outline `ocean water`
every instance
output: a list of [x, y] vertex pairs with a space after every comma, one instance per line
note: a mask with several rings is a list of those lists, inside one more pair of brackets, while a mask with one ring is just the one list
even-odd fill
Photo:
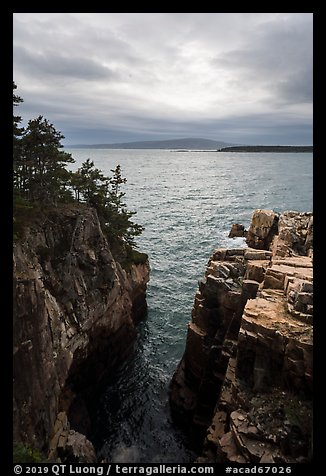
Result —
[[145, 226], [144, 234], [138, 239], [139, 249], [149, 254], [151, 275], [148, 291], [148, 317], [138, 327], [139, 332], [134, 357], [121, 367], [107, 384], [105, 391], [98, 397], [94, 440], [101, 458], [106, 457], [113, 462], [140, 463], [180, 463], [193, 461], [195, 456], [182, 432], [171, 420], [168, 399], [169, 383], [184, 351], [186, 334], [198, 281], [202, 276], [209, 257], [214, 248], [246, 246], [242, 238], [231, 239], [227, 237], [233, 222], [241, 223], [248, 227], [252, 213], [257, 208], [273, 209], [278, 212], [286, 210], [313, 211], [312, 154], [303, 154], [188, 152], [175, 152], [163, 150], [134, 150], [66, 149], [76, 160], [75, 169], [89, 157], [107, 176], [117, 164], [121, 165], [123, 175], [128, 179], [125, 189], [128, 208], [137, 212], [133, 220]]

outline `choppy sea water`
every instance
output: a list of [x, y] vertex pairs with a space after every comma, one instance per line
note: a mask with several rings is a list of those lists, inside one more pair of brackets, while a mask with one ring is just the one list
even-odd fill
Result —
[[135, 356], [118, 370], [98, 400], [98, 409], [94, 436], [99, 456], [115, 462], [144, 463], [158, 462], [175, 463], [192, 462], [195, 456], [181, 431], [171, 421], [168, 400], [168, 385], [184, 351], [187, 326], [190, 316], [198, 280], [203, 274], [208, 259], [214, 247], [245, 246], [242, 238], [231, 239], [227, 238], [231, 225], [236, 222], [249, 226], [251, 215], [256, 208], [273, 209], [277, 211], [291, 210], [312, 211], [313, 201], [312, 154], [303, 154], [188, 152], [176, 152], [160, 150], [65, 149], [75, 157], [77, 167], [89, 157], [107, 176], [118, 163], [128, 181], [125, 187], [127, 207], [137, 212], [134, 220], [146, 227], [144, 233], [138, 240], [140, 250], [150, 254], [151, 278], [148, 288], [148, 318], [140, 324]]

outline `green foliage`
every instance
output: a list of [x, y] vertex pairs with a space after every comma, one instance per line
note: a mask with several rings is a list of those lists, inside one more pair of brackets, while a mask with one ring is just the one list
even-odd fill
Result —
[[83, 200], [86, 204], [100, 203], [101, 198], [105, 196], [107, 188], [108, 179], [104, 177], [101, 171], [94, 166], [94, 162], [89, 159], [87, 159], [77, 171], [76, 173], [71, 173], [70, 180], [70, 184], [75, 194], [75, 199], [78, 201]]
[[109, 242], [115, 254], [123, 258], [127, 255], [127, 248], [135, 247], [135, 237], [140, 235], [144, 228], [130, 220], [135, 213], [127, 210], [126, 205], [123, 201], [125, 193], [121, 191], [121, 186], [128, 182], [122, 175], [121, 166], [117, 165], [115, 169], [111, 170], [114, 176], [110, 177], [104, 176], [101, 171], [94, 166], [94, 162], [88, 158], [75, 173], [71, 173], [70, 183], [75, 195], [75, 199], [86, 203], [96, 208], [101, 224]]
[[[19, 159], [21, 155], [21, 137], [25, 129], [19, 126], [22, 120], [21, 116], [13, 114], [13, 152], [14, 170], [15, 172], [15, 165]], [[23, 102], [22, 98], [15, 94], [14, 92], [17, 88], [16, 84], [13, 81], [13, 108], [17, 107], [19, 104]]]
[[[21, 116], [19, 116], [13, 115], [13, 130], [14, 136], [18, 136], [22, 134], [23, 130], [23, 128], [20, 128], [19, 125], [22, 120]], [[23, 99], [17, 95], [13, 92], [13, 107], [17, 107], [19, 104], [23, 102]], [[14, 92], [17, 88], [16, 84], [13, 81], [13, 90]]]
[[295, 395], [288, 399], [284, 405], [284, 410], [285, 416], [292, 426], [299, 428], [302, 434], [309, 435], [312, 430], [312, 418], [313, 418], [311, 405], [310, 402], [306, 402]]
[[129, 256], [130, 261], [134, 264], [145, 264], [148, 260], [148, 256], [146, 253], [142, 253], [137, 250], [131, 248]]
[[[60, 204], [77, 202], [86, 204], [96, 208], [102, 227], [115, 254], [122, 259], [126, 259], [130, 249], [136, 247], [135, 238], [141, 234], [144, 228], [131, 220], [135, 212], [128, 211], [126, 205], [123, 201], [125, 194], [120, 188], [128, 181], [123, 177], [120, 165], [110, 171], [114, 174], [110, 177], [104, 176], [102, 172], [94, 166], [94, 162], [88, 158], [76, 172], [67, 171], [66, 165], [74, 162], [72, 155], [62, 151], [61, 141], [64, 137], [48, 120], [41, 116], [29, 121], [26, 129], [20, 128], [21, 116], [13, 116], [14, 127], [13, 131], [14, 149], [14, 239], [21, 238], [25, 222], [24, 213], [29, 217], [32, 209], [56, 206]], [[13, 98], [13, 106], [19, 105], [23, 100], [14, 93]], [[17, 88], [14, 83], [13, 90]]]
[[18, 180], [16, 184], [20, 190], [24, 193], [32, 200], [44, 203], [55, 203], [60, 200], [60, 196], [67, 188], [70, 176], [68, 172], [65, 168], [68, 163], [75, 162], [69, 153], [59, 150], [62, 148], [61, 141], [64, 137], [61, 133], [57, 131], [49, 121], [41, 116], [37, 118], [29, 121], [22, 140], [22, 154], [16, 170]]
[[122, 201], [122, 199], [125, 195], [125, 193], [121, 192], [121, 185], [125, 184], [127, 181], [127, 179], [122, 177], [121, 168], [122, 167], [118, 164], [115, 169], [111, 169], [112, 174], [113, 172], [113, 177], [109, 179], [109, 182], [111, 186], [111, 190], [109, 192], [111, 200], [112, 205], [116, 207], [117, 209], [121, 209], [126, 206]]
[[16, 241], [23, 238], [24, 230], [25, 225], [29, 222], [30, 217], [34, 216], [34, 208], [32, 204], [23, 197], [14, 189], [13, 204], [13, 240]]
[[130, 219], [136, 213], [127, 210], [126, 205], [122, 200], [125, 195], [121, 190], [121, 186], [127, 182], [126, 178], [122, 177], [121, 166], [117, 165], [115, 169], [110, 171], [114, 173], [111, 178], [108, 178], [108, 187], [102, 201], [98, 208], [99, 215], [101, 219], [109, 241], [113, 247], [120, 245], [124, 252], [128, 254], [128, 249], [136, 246], [135, 237], [139, 236], [144, 230], [142, 226], [135, 223]]
[[[21, 121], [21, 116], [13, 115], [13, 159], [14, 181], [14, 190], [19, 192], [23, 197], [31, 201], [51, 204], [55, 204], [59, 201], [68, 201], [72, 199], [71, 189], [69, 185], [70, 174], [66, 169], [66, 165], [75, 161], [71, 155], [61, 150], [62, 146], [61, 141], [64, 137], [49, 121], [41, 116], [29, 121], [26, 129], [18, 127]], [[18, 106], [23, 100], [14, 93], [13, 96], [13, 107]], [[13, 91], [17, 88], [14, 82]]]
[[125, 257], [121, 263], [123, 268], [128, 272], [131, 268], [133, 264], [137, 265], [141, 264], [145, 264], [148, 260], [148, 256], [146, 253], [142, 253], [135, 249], [130, 247], [127, 247]]
[[47, 462], [46, 458], [42, 453], [37, 450], [33, 449], [28, 446], [23, 444], [24, 443], [18, 443], [13, 445], [13, 463], [15, 464], [26, 463], [40, 463]]

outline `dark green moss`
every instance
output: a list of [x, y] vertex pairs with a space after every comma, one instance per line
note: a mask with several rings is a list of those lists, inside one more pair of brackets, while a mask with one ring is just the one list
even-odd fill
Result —
[[133, 249], [128, 257], [129, 260], [134, 264], [145, 264], [148, 260], [148, 255], [145, 253], [138, 252], [137, 250]]
[[15, 195], [13, 205], [13, 240], [18, 241], [24, 237], [24, 230], [25, 228], [34, 216], [35, 211], [33, 206], [21, 197]]
[[292, 398], [288, 398], [284, 405], [284, 410], [285, 416], [291, 425], [299, 428], [302, 433], [308, 435], [312, 432], [312, 419], [313, 418], [312, 411], [312, 406], [311, 402], [307, 402], [298, 398], [297, 396], [292, 396]]
[[47, 460], [45, 456], [39, 451], [21, 443], [16, 443], [13, 447], [13, 462], [14, 464], [19, 463], [38, 463], [47, 462]]
[[135, 249], [129, 248], [124, 259], [120, 261], [122, 266], [125, 271], [129, 272], [133, 264], [134, 265], [145, 264], [148, 260], [148, 256], [146, 253], [142, 253], [140, 252]]

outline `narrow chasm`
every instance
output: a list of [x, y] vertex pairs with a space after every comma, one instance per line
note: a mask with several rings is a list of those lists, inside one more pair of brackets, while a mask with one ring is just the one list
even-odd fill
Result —
[[96, 448], [99, 461], [109, 461], [115, 463], [180, 463], [193, 462], [198, 455], [193, 451], [190, 440], [184, 432], [172, 421], [168, 398], [168, 389], [171, 372], [164, 370], [164, 356], [158, 354], [157, 341], [161, 338], [157, 335], [153, 337], [151, 309], [149, 308], [148, 318], [138, 324], [138, 332], [134, 353], [105, 381], [102, 389], [90, 405], [92, 428], [89, 438]]

